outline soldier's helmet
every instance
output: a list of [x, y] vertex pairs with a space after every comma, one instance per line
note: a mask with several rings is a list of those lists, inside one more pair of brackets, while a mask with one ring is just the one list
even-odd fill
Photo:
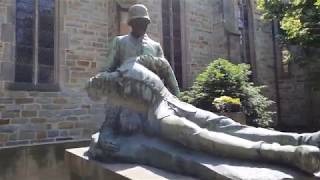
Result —
[[129, 8], [128, 13], [128, 23], [130, 26], [131, 21], [135, 19], [141, 18], [146, 20], [148, 24], [152, 21], [151, 20], [149, 16], [148, 10], [145, 5], [141, 4], [136, 4], [134, 5], [133, 5]]

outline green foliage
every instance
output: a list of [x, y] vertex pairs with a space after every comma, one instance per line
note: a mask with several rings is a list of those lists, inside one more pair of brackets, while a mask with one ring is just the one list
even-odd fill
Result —
[[241, 103], [242, 107], [242, 111], [247, 115], [249, 124], [259, 126], [266, 127], [270, 127], [272, 124], [272, 113], [267, 110], [272, 103], [272, 102], [262, 95], [261, 92], [262, 86], [254, 86], [253, 83], [249, 82], [249, 76], [251, 72], [249, 70], [249, 65], [243, 64], [235, 65], [226, 60], [222, 59], [218, 59], [214, 61], [200, 74], [198, 76], [192, 87], [187, 91], [181, 92], [180, 99], [184, 101], [192, 104], [198, 107], [206, 110], [213, 111], [212, 102], [214, 102], [214, 99], [223, 96], [227, 96], [240, 98]]
[[320, 47], [320, 0], [258, 0], [258, 7], [263, 13], [263, 17], [266, 19], [276, 19], [280, 21], [281, 32], [283, 39], [291, 43], [304, 46], [316, 47]]

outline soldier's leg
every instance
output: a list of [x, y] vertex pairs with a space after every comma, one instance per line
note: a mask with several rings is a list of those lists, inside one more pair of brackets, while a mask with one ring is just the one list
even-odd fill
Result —
[[162, 137], [171, 140], [195, 150], [198, 150], [221, 156], [243, 159], [258, 160], [264, 160], [296, 167], [304, 171], [311, 173], [317, 172], [320, 168], [320, 151], [317, 147], [311, 146], [294, 146], [288, 145], [284, 146], [277, 144], [269, 144], [261, 141], [259, 142], [252, 141], [229, 135], [224, 133], [209, 131], [200, 127], [196, 124], [184, 118], [173, 115], [164, 118], [160, 120], [160, 133]]
[[196, 113], [190, 113], [184, 117], [188, 119], [199, 125], [200, 127], [209, 129], [210, 130], [218, 132], [223, 132], [235, 136], [254, 141], [264, 141], [270, 143], [275, 142], [284, 145], [300, 145], [304, 144], [313, 145], [319, 147], [318, 141], [320, 140], [320, 133], [311, 133], [307, 134], [307, 133], [303, 134], [282, 132], [277, 131], [268, 129], [251, 127], [252, 126], [243, 125], [237, 122], [236, 122], [229, 118], [224, 116], [220, 116], [214, 113], [200, 109], [197, 109]]

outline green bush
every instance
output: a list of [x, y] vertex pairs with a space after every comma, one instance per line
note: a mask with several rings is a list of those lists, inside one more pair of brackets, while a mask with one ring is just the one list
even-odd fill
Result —
[[261, 94], [261, 90], [264, 86], [254, 86], [252, 82], [249, 81], [250, 69], [249, 65], [243, 64], [235, 65], [224, 59], [217, 59], [210, 64], [196, 79], [192, 87], [188, 90], [181, 93], [179, 97], [181, 100], [187, 102], [205, 110], [214, 111], [213, 105], [212, 104], [215, 98], [222, 96], [227, 96], [240, 98], [241, 104], [241, 111], [247, 114], [248, 124], [263, 127], [272, 127], [272, 112], [268, 111], [268, 108], [273, 102]]

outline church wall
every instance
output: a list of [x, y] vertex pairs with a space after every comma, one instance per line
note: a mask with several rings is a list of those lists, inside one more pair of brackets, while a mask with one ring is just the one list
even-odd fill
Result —
[[57, 6], [59, 13], [57, 16], [58, 19], [56, 24], [58, 35], [55, 40], [58, 46], [55, 63], [57, 67], [56, 72], [58, 75], [58, 90], [34, 90], [22, 87], [12, 90], [10, 84], [14, 84], [15, 44], [15, 1], [11, 0], [0, 1], [0, 67], [0, 146], [11, 146], [25, 144], [43, 143], [76, 139], [86, 139], [90, 138], [91, 134], [96, 131], [104, 119], [105, 113], [105, 107], [104, 102], [92, 102], [87, 96], [84, 90], [84, 86], [89, 77], [97, 72], [102, 61], [104, 61], [107, 53], [108, 27], [108, 6], [107, 1], [103, 0], [84, 1], [72, 0], [68, 0], [58, 1]]

